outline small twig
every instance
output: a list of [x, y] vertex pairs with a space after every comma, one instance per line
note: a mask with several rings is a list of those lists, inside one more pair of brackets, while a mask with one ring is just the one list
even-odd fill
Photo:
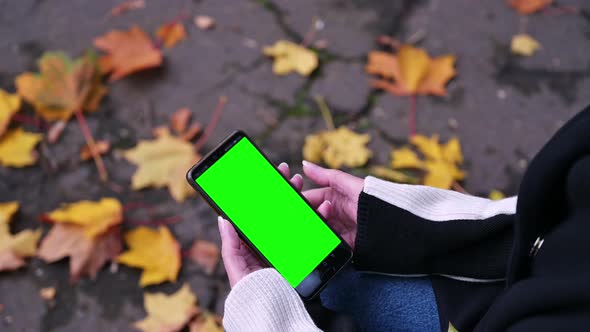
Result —
[[79, 110], [74, 112], [78, 121], [85, 139], [98, 170], [100, 178], [102, 182], [107, 182], [108, 178], [108, 174], [105, 166], [99, 152], [96, 147], [96, 143], [89, 128], [85, 119], [81, 111]]
[[402, 44], [399, 40], [389, 36], [385, 35], [382, 35], [377, 38], [377, 43], [384, 46], [388, 46], [392, 48], [392, 50], [396, 51], [400, 48]]
[[316, 36], [318, 31], [323, 29], [324, 27], [324, 22], [320, 19], [316, 17], [312, 18], [312, 23], [303, 40], [301, 44], [304, 47], [308, 47], [314, 40]]
[[527, 30], [528, 24], [528, 17], [526, 16], [521, 16], [519, 22], [519, 33], [521, 34], [525, 34]]
[[466, 191], [464, 187], [461, 186], [458, 182], [454, 181], [452, 184], [452, 187], [455, 191], [460, 192], [464, 194], [470, 195], [469, 192]]
[[410, 98], [409, 119], [409, 138], [413, 137], [416, 133], [416, 100], [417, 98], [415, 94], [411, 94], [409, 98]]
[[38, 118], [34, 117], [32, 117], [22, 114], [16, 113], [11, 116], [11, 121], [19, 122], [21, 123], [34, 125], [38, 130], [45, 129], [46, 129], [47, 125], [47, 124]]
[[405, 43], [408, 44], [416, 44], [420, 42], [426, 38], [427, 34], [427, 30], [423, 29], [420, 29], [407, 38]]
[[196, 141], [195, 146], [195, 151], [199, 151], [201, 147], [205, 144], [212, 133], [216, 127], [221, 117], [222, 112], [227, 102], [228, 98], [225, 96], [220, 96], [217, 106], [212, 116], [210, 121], [204, 131], [202, 136]]
[[318, 95], [314, 96], [314, 98], [317, 104], [322, 116], [328, 130], [333, 130], [335, 129], [335, 125], [330, 110], [323, 97]]

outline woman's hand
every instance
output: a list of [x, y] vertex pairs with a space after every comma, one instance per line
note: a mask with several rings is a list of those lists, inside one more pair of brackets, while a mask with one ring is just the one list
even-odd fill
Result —
[[[264, 267], [264, 265], [245, 243], [240, 239], [236, 231], [231, 223], [219, 216], [218, 219], [218, 224], [222, 242], [222, 247], [221, 252], [226, 271], [230, 282], [230, 286], [233, 287], [239, 281], [248, 274]], [[330, 219], [331, 202], [325, 200], [313, 205], [324, 218]], [[300, 192], [303, 185], [303, 178], [298, 173], [290, 179], [291, 184]], [[283, 163], [278, 166], [279, 172], [288, 179], [291, 174], [287, 163]], [[316, 203], [319, 197], [314, 197]]]
[[348, 174], [339, 170], [327, 169], [303, 160], [303, 173], [321, 188], [308, 190], [302, 193], [315, 209], [326, 201], [331, 202], [331, 209], [329, 215], [326, 219], [332, 228], [354, 249], [357, 230], [357, 221], [358, 199], [361, 192], [364, 186], [364, 179]]

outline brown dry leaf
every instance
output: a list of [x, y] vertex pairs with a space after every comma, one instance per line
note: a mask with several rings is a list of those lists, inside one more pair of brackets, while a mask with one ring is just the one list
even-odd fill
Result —
[[196, 240], [189, 250], [189, 258], [198, 264], [202, 267], [206, 274], [211, 275], [215, 270], [218, 265], [220, 258], [220, 252], [219, 248], [215, 243], [207, 241], [201, 240]]
[[209, 314], [211, 313], [204, 313], [197, 316], [189, 325], [189, 332], [223, 332], [224, 330], [222, 324], [222, 320], [220, 316]]
[[170, 48], [174, 46], [178, 43], [186, 38], [186, 31], [182, 22], [173, 22], [169, 23], [166, 23], [162, 25], [157, 29], [155, 34], [158, 41], [163, 44], [165, 48]]
[[201, 124], [199, 123], [194, 123], [179, 137], [183, 140], [189, 142], [190, 141], [194, 138], [201, 132], [202, 128]]
[[510, 6], [521, 14], [525, 15], [532, 14], [536, 12], [544, 9], [553, 3], [553, 0], [507, 0], [508, 5]]
[[192, 292], [188, 284], [184, 284], [182, 288], [170, 295], [162, 293], [145, 293], [144, 298], [144, 308], [148, 315], [145, 319], [134, 323], [134, 327], [145, 332], [176, 332], [182, 330], [194, 316], [198, 314], [200, 310], [197, 306], [197, 298]]
[[88, 237], [83, 226], [72, 224], [62, 224], [58, 223], [53, 226], [43, 240], [37, 253], [37, 256], [49, 264], [60, 260], [66, 257], [70, 257], [70, 279], [74, 282], [83, 276], [89, 276], [93, 279], [104, 264], [109, 261], [113, 261], [121, 251], [122, 247], [120, 229], [119, 227], [112, 227], [104, 233], [93, 238]]
[[103, 198], [98, 201], [81, 201], [74, 203], [68, 204], [43, 216], [44, 220], [54, 223], [74, 224], [82, 227], [87, 237], [94, 238], [106, 232], [109, 228], [121, 224], [123, 219], [123, 211], [121, 203], [116, 198]]
[[142, 140], [132, 149], [125, 151], [124, 156], [128, 161], [138, 166], [138, 168], [132, 178], [132, 189], [139, 190], [148, 187], [168, 187], [172, 197], [177, 201], [181, 202], [190, 195], [194, 194], [194, 190], [187, 184], [184, 175], [189, 168], [200, 159], [200, 155], [195, 152], [193, 145], [176, 137], [172, 136], [168, 133], [163, 132], [161, 136], [159, 136], [154, 140]]
[[37, 247], [37, 244], [41, 235], [41, 229], [35, 230], [25, 230], [15, 234], [10, 234], [9, 223], [19, 207], [18, 202], [8, 202], [4, 203], [0, 203], [0, 271], [13, 270], [20, 268], [25, 264], [24, 258], [29, 257], [34, 255]]
[[28, 133], [21, 128], [16, 128], [5, 133], [5, 135], [0, 138], [0, 166], [13, 167], [19, 168], [35, 164], [37, 160], [37, 154], [34, 147], [42, 140], [42, 134]]
[[196, 15], [194, 19], [194, 23], [199, 29], [204, 30], [209, 30], [214, 28], [215, 26], [215, 21], [212, 17], [204, 15]]
[[0, 137], [4, 134], [7, 129], [11, 119], [14, 114], [20, 110], [21, 104], [21, 97], [17, 94], [11, 94], [0, 88]]
[[343, 126], [336, 129], [323, 131], [317, 134], [307, 135], [303, 149], [304, 159], [314, 162], [318, 162], [322, 161], [331, 168], [339, 168], [343, 166], [352, 167], [359, 167], [365, 165], [373, 154], [366, 146], [370, 139], [369, 134], [358, 134]]
[[180, 247], [177, 241], [166, 227], [160, 227], [157, 231], [143, 226], [130, 231], [125, 234], [125, 242], [130, 249], [120, 255], [117, 259], [122, 264], [143, 269], [139, 285], [143, 287], [149, 285], [158, 284], [167, 281], [175, 282], [181, 266]]
[[385, 79], [372, 80], [371, 84], [374, 88], [383, 89], [395, 95], [403, 96], [414, 95], [433, 95], [442, 96], [446, 94], [445, 86], [449, 80], [455, 76], [456, 72], [454, 68], [455, 56], [447, 55], [436, 58], [432, 58], [422, 49], [416, 48], [410, 45], [402, 45], [396, 55], [380, 51], [373, 51], [369, 53], [366, 70], [369, 74], [378, 75]]
[[[104, 140], [100, 140], [95, 142], [96, 151], [101, 155], [106, 154], [110, 149], [110, 144], [108, 141]], [[92, 159], [92, 153], [89, 146], [87, 145], [86, 145], [81, 149], [80, 154], [80, 158], [81, 160], [86, 161]]]
[[15, 82], [18, 92], [23, 98], [34, 106], [36, 112], [47, 121], [62, 120], [66, 121], [77, 111], [96, 111], [100, 101], [107, 91], [106, 87], [100, 83], [100, 73], [96, 56], [93, 52], [89, 52], [74, 61], [62, 52], [47, 52], [38, 60], [39, 73], [26, 72], [17, 76]]
[[109, 17], [118, 16], [130, 11], [144, 8], [145, 6], [145, 0], [128, 0], [116, 6], [111, 9], [108, 15]]
[[176, 135], [182, 134], [187, 128], [190, 121], [191, 115], [192, 115], [190, 109], [186, 107], [182, 107], [172, 114], [170, 121], [170, 126]]
[[308, 76], [318, 67], [318, 59], [316, 53], [315, 53], [309, 49], [289, 41], [279, 40], [273, 46], [265, 47], [263, 51], [265, 55], [274, 57], [273, 72], [278, 75], [286, 75], [294, 71], [303, 76]]
[[45, 287], [47, 288], [42, 288], [39, 292], [40, 297], [44, 300], [47, 301], [51, 301], [55, 299], [56, 292], [56, 288], [54, 287]]
[[160, 66], [164, 60], [160, 50], [156, 48], [148, 35], [137, 26], [133, 26], [129, 31], [114, 30], [94, 40], [94, 45], [108, 54], [100, 58], [100, 66], [103, 73], [111, 72], [110, 81], [114, 81], [135, 72]]

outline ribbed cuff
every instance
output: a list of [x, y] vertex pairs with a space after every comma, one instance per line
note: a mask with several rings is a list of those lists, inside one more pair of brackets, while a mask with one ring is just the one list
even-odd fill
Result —
[[315, 325], [307, 312], [301, 299], [297, 293], [275, 269], [267, 268], [249, 274], [235, 285], [225, 302], [224, 327], [228, 332], [235, 331], [320, 331]]

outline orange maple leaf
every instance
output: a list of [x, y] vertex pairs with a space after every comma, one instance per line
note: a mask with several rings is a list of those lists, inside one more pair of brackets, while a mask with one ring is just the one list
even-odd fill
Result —
[[521, 14], [526, 15], [531, 14], [544, 9], [551, 4], [552, 4], [553, 0], [507, 0], [508, 5], [510, 6]]
[[455, 57], [451, 55], [446, 55], [435, 58], [431, 58], [423, 49], [416, 48], [410, 45], [402, 45], [396, 55], [380, 51], [373, 51], [369, 53], [368, 62], [366, 69], [369, 74], [377, 75], [385, 78], [371, 81], [371, 86], [375, 88], [382, 89], [399, 96], [420, 95], [431, 95], [444, 96], [446, 92], [445, 86], [449, 80], [457, 74], [454, 68]]
[[174, 46], [179, 42], [186, 38], [186, 31], [183, 24], [180, 22], [170, 22], [172, 23], [167, 23], [160, 26], [156, 31], [156, 37], [166, 48], [170, 48]]
[[100, 58], [100, 65], [101, 69], [104, 73], [111, 72], [110, 81], [114, 81], [135, 72], [150, 68], [159, 67], [163, 61], [163, 57], [160, 50], [156, 48], [148, 35], [137, 26], [133, 26], [129, 31], [124, 31], [114, 30], [94, 40], [94, 45], [108, 54]]

